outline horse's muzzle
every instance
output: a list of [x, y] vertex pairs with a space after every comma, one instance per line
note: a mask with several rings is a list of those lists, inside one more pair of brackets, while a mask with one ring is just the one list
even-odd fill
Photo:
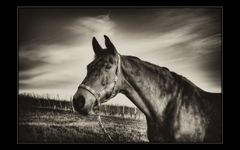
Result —
[[74, 110], [78, 112], [83, 115], [88, 115], [88, 110], [85, 108], [84, 107], [86, 101], [85, 100], [84, 96], [81, 95], [77, 98], [73, 98], [73, 104]]

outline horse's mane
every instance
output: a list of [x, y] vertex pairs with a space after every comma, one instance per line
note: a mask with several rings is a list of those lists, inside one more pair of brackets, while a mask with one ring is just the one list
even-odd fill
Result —
[[174, 72], [169, 70], [169, 69], [165, 67], [161, 67], [157, 65], [151, 63], [147, 61], [144, 61], [138, 58], [139, 57], [131, 56], [126, 56], [131, 62], [135, 63], [135, 66], [136, 64], [139, 68], [143, 68], [142, 67], [150, 72], [154, 74], [165, 76], [169, 76], [173, 77], [176, 82], [176, 83], [181, 84], [185, 86], [189, 86], [197, 88], [201, 90], [203, 89], [201, 89], [192, 82], [185, 77]]

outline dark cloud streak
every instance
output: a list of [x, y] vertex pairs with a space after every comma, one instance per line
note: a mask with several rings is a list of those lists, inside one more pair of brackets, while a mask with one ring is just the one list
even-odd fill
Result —
[[25, 57], [20, 57], [19, 60], [19, 69], [20, 73], [22, 71], [26, 71], [37, 67], [42, 66], [47, 64], [48, 63], [42, 60], [35, 60]]
[[[106, 14], [108, 10], [96, 9], [69, 9], [47, 8], [22, 8], [24, 9], [19, 9], [19, 40], [20, 46], [22, 46], [30, 43], [45, 44], [55, 44], [53, 43], [62, 44], [73, 44], [74, 40], [74, 38], [78, 37], [78, 38], [82, 36], [68, 29], [64, 27], [66, 27], [72, 24], [75, 20], [84, 16], [97, 16], [101, 14]], [[80, 42], [82, 41], [77, 41]]]
[[[177, 40], [179, 41], [172, 43], [165, 49], [159, 49], [159, 47], [149, 49], [148, 53], [154, 52], [158, 56], [162, 56], [166, 54], [165, 58], [173, 61], [177, 60], [179, 64], [185, 65], [190, 62], [190, 67], [199, 67], [199, 71], [207, 75], [209, 82], [211, 79], [212, 84], [218, 86], [221, 82], [221, 20], [221, 8], [215, 8], [160, 8], [123, 9], [117, 8], [113, 9], [99, 8], [79, 8], [27, 8], [19, 9], [19, 70], [20, 74], [19, 79], [21, 81], [31, 79], [43, 75], [48, 72], [39, 70], [39, 73], [28, 73], [31, 70], [49, 65], [49, 63], [46, 58], [38, 56], [43, 52], [42, 46], [49, 45], [71, 46], [75, 44], [80, 45], [84, 42], [86, 42], [84, 32], [78, 32], [69, 28], [74, 25], [78, 27], [80, 31], [85, 30], [94, 33], [94, 28], [88, 28], [88, 24], [78, 24], [77, 21], [82, 21], [86, 17], [91, 17], [98, 18], [103, 15], [108, 15], [110, 19], [114, 24], [113, 30], [118, 33], [123, 33], [116, 36], [127, 38], [137, 41], [138, 40], [146, 39], [144, 42], [150, 41], [165, 35], [177, 33], [182, 34]], [[51, 88], [64, 86], [72, 81], [58, 81], [53, 80], [48, 82], [37, 85], [29, 84], [31, 83], [20, 82], [20, 88]], [[159, 41], [160, 46], [163, 41]], [[21, 74], [24, 72], [28, 72], [25, 74]]]
[[116, 21], [119, 28], [123, 28], [126, 31], [137, 33], [142, 32], [148, 32], [153, 34], [157, 34], [157, 35], [166, 33], [185, 26], [190, 26], [194, 23], [199, 24], [196, 29], [194, 33], [200, 33], [201, 35], [205, 35], [209, 36], [209, 34], [215, 34], [221, 32], [221, 9], [205, 9], [201, 8], [197, 9], [183, 8], [176, 8], [172, 9], [166, 8], [162, 8], [158, 9], [146, 9], [144, 10], [134, 9], [126, 11], [127, 10], [120, 10], [112, 11], [111, 15], [114, 21]]

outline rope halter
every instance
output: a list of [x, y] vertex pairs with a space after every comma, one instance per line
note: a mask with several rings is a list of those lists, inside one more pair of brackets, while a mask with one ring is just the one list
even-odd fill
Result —
[[[116, 75], [114, 79], [113, 83], [109, 84], [112, 85], [111, 96], [105, 100], [104, 101], [104, 102], [116, 96], [117, 92], [116, 89], [116, 85], [118, 80], [118, 76], [120, 73], [120, 69], [121, 61], [120, 56], [121, 55], [117, 54], [118, 60], [117, 62]], [[105, 90], [103, 89], [99, 91], [94, 90], [94, 89], [89, 86], [84, 84], [80, 84], [78, 88], [82, 88], [88, 91], [96, 98], [98, 105], [99, 107], [101, 103], [100, 100], [103, 94], [105, 94]]]

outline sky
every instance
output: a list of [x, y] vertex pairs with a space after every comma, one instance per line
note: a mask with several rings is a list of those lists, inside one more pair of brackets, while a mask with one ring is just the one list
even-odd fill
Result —
[[[67, 7], [63, 8], [53, 7], [46, 8], [42, 7], [22, 7], [18, 9], [18, 55], [19, 77], [19, 92], [35, 93], [41, 95], [47, 94], [51, 96], [59, 95], [60, 98], [67, 100], [76, 92], [78, 86], [86, 75], [86, 67], [94, 58], [94, 53], [92, 47], [92, 39], [94, 35], [102, 47], [105, 47], [103, 34], [109, 36], [119, 53], [123, 55], [131, 55], [160, 66], [164, 66], [177, 73], [187, 78], [203, 90], [210, 92], [221, 92], [221, 52], [222, 20], [221, 8], [209, 7], [178, 7], [130, 8], [118, 7], [114, 8], [88, 7]], [[124, 95], [119, 94], [107, 103], [111, 104], [135, 106]]]

